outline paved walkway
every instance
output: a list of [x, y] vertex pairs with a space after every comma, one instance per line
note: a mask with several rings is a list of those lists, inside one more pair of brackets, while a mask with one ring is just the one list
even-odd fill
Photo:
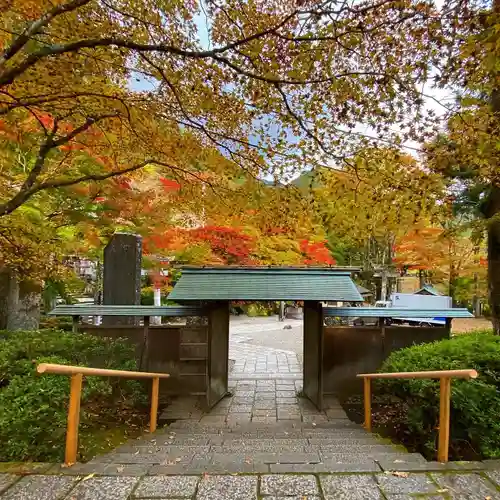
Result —
[[302, 320], [288, 319], [282, 322], [278, 321], [277, 316], [267, 317], [249, 318], [245, 316], [231, 317], [230, 331], [231, 333], [231, 347], [235, 336], [244, 336], [247, 344], [263, 347], [286, 351], [290, 351], [294, 352], [302, 359], [303, 330], [302, 326], [303, 324]]
[[244, 500], [399, 500], [413, 499], [444, 500], [500, 500], [500, 470], [486, 469], [481, 471], [415, 473], [343, 474], [303, 474], [185, 475], [135, 476], [118, 474], [110, 475], [76, 476], [67, 471], [63, 474], [34, 474], [22, 475], [15, 472], [0, 474], [0, 499], [5, 500], [112, 500], [151, 499]]
[[278, 349], [255, 345], [249, 342], [251, 339], [242, 335], [232, 334], [230, 341], [229, 359], [234, 361], [230, 375], [231, 380], [251, 379], [252, 380], [291, 379], [302, 380], [302, 367], [297, 353], [288, 350]]
[[232, 396], [224, 399], [207, 414], [195, 398], [178, 400], [164, 412], [162, 417], [170, 422], [169, 426], [119, 447], [112, 452], [69, 468], [49, 464], [17, 465], [0, 467], [0, 500], [119, 500], [142, 499], [258, 500], [416, 499], [500, 500], [500, 461], [439, 464], [426, 461], [420, 454], [412, 453], [368, 433], [360, 426], [350, 421], [334, 397], [326, 401], [326, 409], [320, 412], [306, 399], [301, 397], [301, 334], [296, 321], [289, 330], [272, 318], [259, 319], [237, 318], [231, 325], [230, 357], [234, 362], [230, 385]]
[[[215, 423], [274, 423], [281, 421], [323, 422], [327, 420], [327, 413], [318, 411], [307, 399], [298, 397], [302, 390], [302, 369], [300, 353], [302, 352], [302, 321], [294, 320], [278, 321], [277, 317], [251, 318], [241, 316], [231, 318], [229, 357], [231, 364], [229, 386], [232, 396], [223, 400], [208, 413], [204, 413], [204, 399], [195, 397], [191, 398], [178, 398], [161, 414], [160, 421], [195, 420], [204, 424]], [[341, 410], [336, 400], [330, 400], [331, 410]], [[280, 349], [271, 345], [280, 345]], [[342, 410], [342, 416], [346, 418]]]

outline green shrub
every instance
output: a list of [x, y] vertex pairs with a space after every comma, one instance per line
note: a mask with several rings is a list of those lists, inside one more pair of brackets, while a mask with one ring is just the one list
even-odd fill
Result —
[[274, 303], [260, 302], [245, 304], [241, 306], [244, 313], [250, 317], [265, 316], [271, 316], [275, 313], [277, 308]]
[[[35, 460], [42, 461], [61, 460], [64, 454], [67, 409], [69, 397], [69, 377], [60, 375], [40, 375], [36, 373], [36, 364], [46, 362], [116, 369], [136, 370], [134, 347], [122, 339], [116, 340], [52, 330], [0, 332], [0, 461], [14, 461]], [[81, 443], [85, 443], [84, 435], [95, 425], [96, 414], [101, 419], [119, 421], [121, 412], [124, 408], [139, 407], [147, 403], [146, 393], [142, 385], [136, 381], [117, 378], [85, 377], [82, 394], [81, 431]]]
[[[145, 305], [152, 306], [154, 305], [154, 287], [151, 286], [147, 287], [143, 287], [141, 290], [141, 305]], [[176, 305], [176, 303], [168, 300], [168, 296], [173, 287], [170, 286], [162, 286], [161, 289], [161, 305]]]
[[40, 319], [40, 329], [54, 329], [67, 331], [71, 332], [73, 329], [73, 322], [71, 316], [66, 317], [64, 316], [42, 316]]
[[[403, 349], [392, 354], [381, 367], [381, 371], [391, 372], [460, 369], [472, 368], [478, 370], [479, 378], [474, 380], [453, 380], [451, 388], [451, 451], [454, 458], [461, 458], [462, 451], [467, 449], [484, 458], [500, 457], [500, 367], [500, 338], [485, 331], [459, 336], [455, 338]], [[402, 424], [431, 451], [436, 449], [439, 408], [439, 381], [421, 379], [405, 380], [379, 380], [375, 386], [378, 394], [396, 396], [408, 402], [410, 408], [405, 417], [406, 421], [397, 423]]]

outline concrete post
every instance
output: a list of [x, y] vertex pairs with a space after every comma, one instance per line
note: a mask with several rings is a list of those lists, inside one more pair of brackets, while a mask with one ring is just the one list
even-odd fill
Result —
[[[161, 306], [161, 289], [159, 288], [155, 288], [154, 291], [154, 306]], [[151, 325], [161, 325], [161, 316], [153, 316], [155, 317], [151, 317]]]

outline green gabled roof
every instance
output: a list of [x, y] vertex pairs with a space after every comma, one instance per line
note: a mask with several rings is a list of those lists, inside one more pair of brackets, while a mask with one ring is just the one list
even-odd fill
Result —
[[170, 294], [168, 299], [177, 300], [300, 300], [323, 301], [364, 301], [350, 277], [352, 269], [318, 268], [187, 268], [183, 269], [181, 277]]
[[421, 295], [425, 294], [437, 296], [441, 296], [442, 294], [435, 288], [431, 285], [429, 284], [425, 284], [424, 286], [415, 292], [413, 293]]

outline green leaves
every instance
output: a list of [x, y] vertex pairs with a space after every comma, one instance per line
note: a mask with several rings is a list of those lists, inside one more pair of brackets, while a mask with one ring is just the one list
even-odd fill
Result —
[[[122, 340], [115, 340], [51, 330], [0, 332], [0, 461], [63, 461], [64, 443], [69, 395], [69, 377], [57, 375], [37, 375], [36, 364], [42, 362], [130, 370], [136, 369], [134, 347]], [[82, 425], [87, 429], [100, 426], [100, 421], [95, 422], [86, 409], [98, 404], [102, 416], [103, 412], [113, 416], [117, 422], [121, 421], [120, 413], [125, 401], [129, 405], [140, 407], [144, 402], [145, 395], [143, 386], [132, 381], [114, 378], [85, 377], [82, 399]], [[83, 437], [80, 446], [81, 453], [85, 453], [86, 441]]]
[[[454, 460], [468, 459], [459, 454], [466, 448], [464, 441], [483, 458], [500, 458], [500, 424], [495, 416], [500, 410], [500, 337], [494, 335], [490, 332], [477, 332], [462, 335], [452, 339], [406, 348], [393, 353], [384, 363], [379, 371], [386, 372], [440, 370], [472, 368], [478, 370], [479, 378], [475, 380], [452, 380], [451, 417], [451, 447]], [[412, 430], [417, 441], [426, 442], [432, 459], [435, 449], [435, 431], [438, 418], [439, 400], [439, 385], [437, 381], [423, 380], [395, 380], [377, 381], [377, 389], [380, 394], [386, 394], [399, 397], [408, 403], [413, 410], [407, 413], [405, 420], [395, 424], [403, 424]]]

